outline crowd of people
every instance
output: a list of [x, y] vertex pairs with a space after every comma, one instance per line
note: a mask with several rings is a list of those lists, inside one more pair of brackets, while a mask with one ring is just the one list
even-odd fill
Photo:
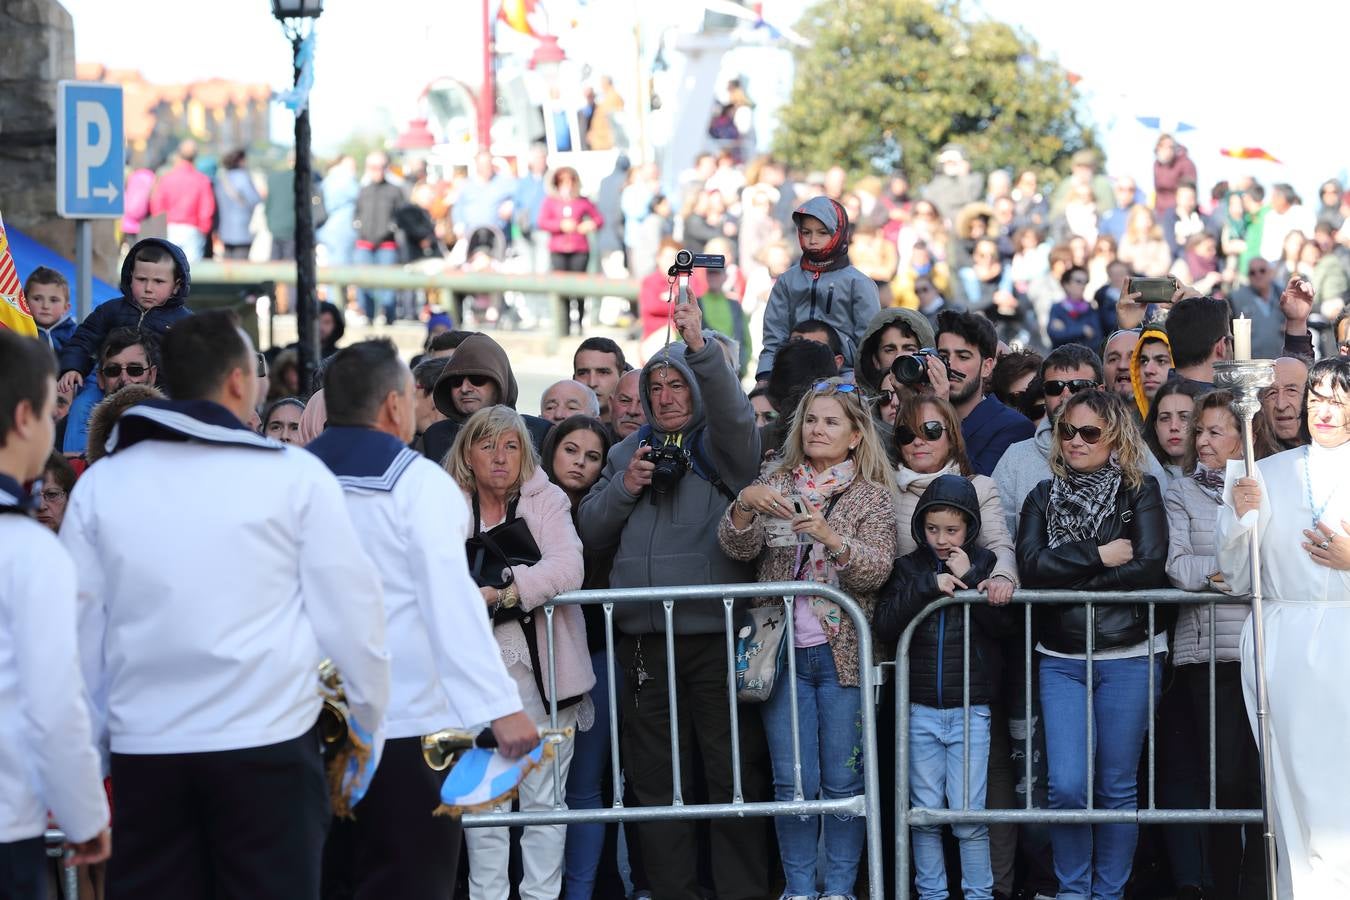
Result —
[[[855, 600], [885, 657], [910, 627], [909, 780], [913, 806], [1013, 807], [1030, 790], [1038, 807], [1135, 809], [1145, 733], [1156, 729], [1160, 762], [1152, 789], [1173, 808], [1205, 807], [1211, 660], [1219, 806], [1258, 805], [1248, 608], [1166, 610], [1125, 603], [1038, 609], [1030, 636], [1008, 606], [1022, 587], [1114, 592], [1167, 587], [1245, 595], [1252, 528], [1263, 536], [1281, 881], [1290, 896], [1331, 896], [1350, 879], [1337, 819], [1347, 794], [1334, 740], [1346, 660], [1336, 637], [1350, 572], [1350, 501], [1340, 497], [1350, 403], [1350, 362], [1326, 351], [1310, 324], [1336, 304], [1297, 263], [1251, 314], [1253, 351], [1277, 360], [1253, 428], [1261, 472], [1243, 478], [1241, 422], [1231, 394], [1215, 388], [1215, 365], [1234, 356], [1241, 281], [1182, 282], [1164, 303], [1091, 292], [1092, 262], [1049, 250], [1049, 270], [1033, 269], [1043, 243], [1015, 238], [1004, 256], [998, 216], [964, 215], [976, 183], [957, 147], [943, 150], [941, 175], [911, 203], [902, 178], [868, 204], [831, 171], [818, 197], [753, 192], [779, 164], [768, 162], [738, 196], [771, 219], [785, 198], [796, 254], [768, 284], [758, 318], [743, 307], [661, 300], [664, 336], [635, 368], [615, 340], [587, 336], [536, 406], [522, 399], [509, 354], [493, 337], [435, 319], [423, 353], [406, 363], [388, 340], [344, 341], [342, 307], [323, 306], [321, 389], [299, 397], [294, 354], [259, 351], [232, 315], [190, 311], [191, 255], [174, 241], [142, 239], [125, 256], [121, 296], [74, 324], [65, 280], [49, 269], [28, 278], [40, 341], [0, 332], [0, 512], [8, 585], [0, 593], [0, 735], [0, 856], [14, 896], [39, 896], [48, 809], [109, 897], [449, 897], [465, 843], [470, 898], [588, 896], [845, 898], [857, 895], [865, 829], [854, 816], [780, 816], [772, 821], [651, 819], [624, 828], [622, 881], [611, 826], [529, 825], [515, 867], [507, 828], [460, 829], [455, 817], [434, 817], [441, 779], [422, 762], [419, 736], [447, 727], [491, 729], [504, 755], [522, 756], [554, 720], [567, 731], [552, 747], [570, 809], [607, 805], [610, 729], [617, 724], [626, 806], [667, 807], [681, 797], [717, 802], [853, 797], [862, 790], [862, 703], [858, 628], [848, 611], [818, 594], [792, 598], [796, 682], [730, 717], [723, 602], [621, 603], [612, 612], [617, 709], [609, 709], [606, 614], [596, 605], [545, 607], [563, 591], [795, 580], [837, 587]], [[957, 870], [965, 897], [1121, 898], [1139, 873], [1136, 825], [957, 826], [950, 860], [939, 828], [914, 826], [910, 848], [918, 896], [940, 899]], [[1265, 880], [1259, 832], [1221, 824], [1163, 829], [1170, 890], [1180, 897], [1259, 897]], [[326, 657], [342, 672], [353, 738], [368, 756], [326, 776], [319, 758], [317, 666]], [[1028, 214], [1074, 232], [1119, 189], [1077, 164], [1061, 209], [1037, 194]], [[602, 201], [582, 205], [567, 169], [550, 178], [560, 233], [589, 239], [617, 226]], [[877, 209], [879, 232], [926, 268], [898, 289], [855, 254]], [[525, 811], [554, 807], [553, 766], [527, 774], [515, 802]], [[737, 234], [730, 204], [700, 206], [709, 251]], [[328, 780], [356, 798], [355, 819], [329, 823]], [[693, 195], [709, 201], [738, 176], [713, 161]], [[934, 599], [977, 590], [968, 619], [951, 607], [912, 623]], [[1051, 273], [1066, 293], [1041, 315], [1030, 288]], [[1154, 238], [1135, 225], [1154, 211], [1138, 203], [1122, 211], [1124, 241]], [[1164, 255], [1134, 248], [1125, 276], [1160, 271]], [[1185, 221], [1191, 175], [1175, 179], [1169, 215]], [[1017, 213], [1028, 186], [1022, 177], [993, 206]], [[895, 733], [893, 682], [877, 706], [884, 732]], [[1281, 264], [1260, 251], [1245, 268], [1253, 281]], [[1272, 231], [1298, 218], [1272, 207], [1255, 217]], [[957, 216], [973, 235], [944, 243], [945, 215]], [[1156, 203], [1165, 204], [1168, 159], [1160, 142]], [[745, 278], [709, 270], [694, 293]], [[880, 770], [894, 776], [894, 742], [881, 740]], [[1053, 341], [1054, 322], [1074, 322], [1075, 340]], [[1020, 781], [1028, 741], [1034, 748], [1033, 782]], [[1123, 287], [1119, 255], [1100, 268]]]

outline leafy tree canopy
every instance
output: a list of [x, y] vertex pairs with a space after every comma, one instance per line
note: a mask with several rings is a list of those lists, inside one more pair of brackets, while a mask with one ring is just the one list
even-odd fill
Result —
[[1072, 153], [1097, 147], [1091, 128], [1079, 122], [1074, 109], [1076, 94], [1068, 72], [1056, 62], [1041, 57], [1035, 42], [1008, 24], [964, 18], [959, 3], [924, 0], [823, 0], [805, 13], [799, 29], [812, 43], [799, 53], [791, 103], [782, 110], [776, 141], [777, 152], [793, 164], [819, 169], [838, 164], [856, 175], [887, 173], [901, 166], [916, 184], [931, 176], [938, 150], [947, 142], [960, 142], [977, 172], [998, 168], [1067, 171]]

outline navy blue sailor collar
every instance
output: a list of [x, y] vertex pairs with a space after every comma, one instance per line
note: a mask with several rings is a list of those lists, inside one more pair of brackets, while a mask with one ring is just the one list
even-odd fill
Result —
[[38, 503], [38, 494], [29, 492], [16, 480], [9, 475], [0, 474], [0, 512], [14, 512], [29, 514], [36, 510]]
[[420, 455], [393, 436], [372, 428], [331, 425], [305, 447], [330, 469], [344, 488], [388, 492], [393, 490], [399, 478]]
[[195, 442], [225, 446], [236, 446], [265, 450], [283, 450], [286, 445], [253, 432], [224, 406], [210, 401], [180, 401], [155, 399], [141, 402], [122, 413], [108, 438], [106, 449], [111, 455], [147, 440], [182, 442]]

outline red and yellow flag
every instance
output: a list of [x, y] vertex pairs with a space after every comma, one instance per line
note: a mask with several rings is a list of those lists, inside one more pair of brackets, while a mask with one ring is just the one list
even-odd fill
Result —
[[27, 303], [9, 246], [2, 219], [0, 217], [0, 326], [30, 337], [37, 337], [38, 331]]
[[498, 18], [514, 30], [526, 35], [538, 37], [530, 18], [535, 14], [537, 7], [536, 0], [503, 0], [499, 9]]
[[1220, 154], [1226, 157], [1238, 159], [1247, 159], [1264, 160], [1279, 163], [1280, 161], [1270, 153], [1259, 147], [1235, 147], [1233, 148], [1220, 148]]

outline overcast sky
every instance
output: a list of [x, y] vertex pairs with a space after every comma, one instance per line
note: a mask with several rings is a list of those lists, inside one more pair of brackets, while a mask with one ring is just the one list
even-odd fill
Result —
[[[1154, 133], [1133, 122], [1135, 115], [1152, 115], [1193, 124], [1198, 130], [1182, 136], [1196, 160], [1203, 186], [1241, 171], [1251, 171], [1265, 183], [1289, 180], [1313, 203], [1319, 180], [1344, 173], [1350, 140], [1350, 117], [1344, 112], [1345, 58], [1340, 46], [1350, 29], [1350, 4], [1320, 0], [1283, 0], [1278, 4], [1248, 0], [1136, 0], [1128, 5], [1062, 0], [983, 0], [968, 3], [967, 11], [1018, 24], [1070, 70], [1078, 74], [1107, 149], [1110, 169], [1148, 177]], [[313, 119], [317, 146], [331, 145], [357, 124], [399, 127], [415, 112], [416, 97], [428, 81], [456, 70], [476, 71], [479, 3], [469, 0], [328, 0], [319, 28]], [[62, 0], [75, 19], [78, 60], [139, 69], [149, 80], [170, 82], [219, 77], [284, 86], [290, 79], [290, 50], [266, 0]], [[557, 0], [634, 8], [654, 23], [671, 14], [668, 0]], [[1217, 152], [1223, 146], [1261, 146], [1286, 164], [1226, 162]], [[765, 10], [792, 20], [808, 5], [806, 0], [766, 0]], [[289, 117], [278, 115], [276, 131], [284, 134]]]

